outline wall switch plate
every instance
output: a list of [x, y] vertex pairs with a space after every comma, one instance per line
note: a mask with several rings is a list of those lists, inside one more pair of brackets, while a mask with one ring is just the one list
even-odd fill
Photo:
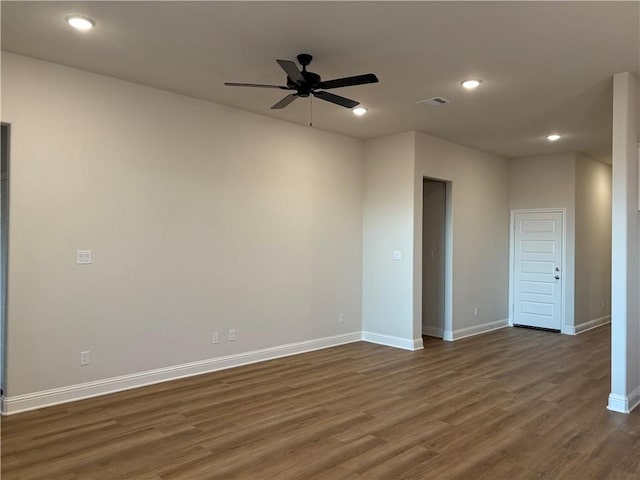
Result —
[[90, 352], [88, 351], [84, 351], [80, 352], [80, 365], [83, 366], [89, 365], [90, 361]]
[[479, 309], [480, 308], [476, 307], [474, 309], [474, 316], [476, 316], [477, 317], [479, 313]]
[[92, 263], [92, 259], [91, 252], [90, 250], [77, 250], [77, 264], [90, 264]]
[[212, 343], [215, 344], [219, 343], [219, 332], [213, 332], [212, 337]]
[[228, 333], [228, 337], [229, 341], [235, 341], [236, 337], [236, 333], [235, 329], [230, 329]]
[[398, 251], [393, 251], [393, 260], [399, 261], [400, 259], [401, 261], [401, 251], [397, 250]]
[[339, 316], [339, 323], [343, 324], [344, 322], [344, 313], [340, 313]]

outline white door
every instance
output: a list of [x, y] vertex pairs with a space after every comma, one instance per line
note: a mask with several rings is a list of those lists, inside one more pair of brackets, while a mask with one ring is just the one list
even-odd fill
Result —
[[562, 308], [563, 294], [562, 290], [563, 230], [563, 214], [559, 212], [538, 213], [515, 213], [514, 252], [514, 301], [513, 324], [551, 329], [560, 331], [562, 327]]

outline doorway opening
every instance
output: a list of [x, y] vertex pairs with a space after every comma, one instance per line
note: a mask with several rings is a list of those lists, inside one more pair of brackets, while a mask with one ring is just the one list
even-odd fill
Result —
[[5, 382], [6, 362], [6, 345], [7, 277], [8, 243], [8, 182], [10, 129], [8, 124], [1, 123], [0, 152], [0, 170], [1, 174], [0, 191], [0, 396], [4, 397], [6, 390]]
[[451, 183], [424, 177], [423, 182], [422, 260], [422, 332], [423, 336], [447, 339], [447, 332], [451, 331], [451, 310], [447, 298], [450, 294], [450, 289], [446, 287], [451, 281], [451, 271], [450, 244], [451, 235], [449, 231], [450, 221], [450, 197]]

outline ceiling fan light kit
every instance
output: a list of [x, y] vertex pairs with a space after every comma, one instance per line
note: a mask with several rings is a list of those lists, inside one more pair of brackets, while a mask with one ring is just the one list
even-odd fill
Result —
[[283, 109], [299, 97], [305, 98], [311, 96], [350, 109], [360, 105], [357, 101], [325, 91], [331, 89], [379, 82], [377, 76], [372, 73], [323, 81], [319, 75], [313, 72], [307, 71], [307, 67], [311, 62], [313, 57], [308, 54], [299, 54], [297, 58], [298, 62], [302, 67], [301, 71], [294, 61], [277, 59], [276, 61], [287, 75], [286, 86], [273, 85], [226, 82], [225, 86], [271, 88], [293, 91], [296, 91], [286, 96], [271, 107], [271, 109]]

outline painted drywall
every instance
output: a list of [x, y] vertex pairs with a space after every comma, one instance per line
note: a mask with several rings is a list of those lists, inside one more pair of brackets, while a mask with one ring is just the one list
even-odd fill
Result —
[[565, 257], [566, 270], [562, 273], [565, 284], [565, 293], [567, 301], [565, 307], [565, 327], [572, 328], [574, 324], [575, 312], [575, 278], [576, 272], [575, 257], [575, 173], [576, 157], [575, 153], [549, 155], [512, 159], [509, 163], [509, 209], [566, 208], [565, 230], [566, 234]]
[[[363, 220], [363, 330], [385, 337], [399, 338], [411, 343], [414, 337], [413, 320], [413, 253], [414, 167], [414, 131], [397, 135], [365, 141]], [[401, 251], [401, 260], [393, 260], [393, 251]]]
[[611, 167], [579, 152], [576, 156], [575, 185], [575, 326], [611, 316]]
[[444, 331], [445, 302], [445, 252], [446, 230], [446, 183], [425, 179], [423, 183], [423, 203], [422, 252], [423, 263], [422, 278], [422, 333], [428, 335], [442, 338]]
[[581, 153], [567, 153], [514, 159], [510, 160], [510, 209], [566, 208], [566, 239], [565, 252], [566, 270], [563, 274], [567, 303], [565, 307], [565, 333], [573, 333], [580, 325], [605, 319], [610, 315], [611, 221], [611, 167]]
[[640, 108], [640, 100], [638, 80], [632, 73], [614, 74], [613, 107], [612, 163], [612, 326], [611, 393], [609, 397], [608, 409], [625, 413], [640, 403], [640, 307], [639, 303], [640, 291], [640, 226], [638, 196], [638, 160], [638, 135]]
[[[451, 242], [451, 277], [444, 280], [452, 291], [445, 305], [445, 325], [450, 340], [454, 337], [453, 332], [476, 328], [484, 329], [488, 323], [504, 321], [507, 316], [508, 266], [508, 172], [506, 159], [441, 140], [420, 132], [410, 132], [368, 141], [365, 145], [364, 217], [363, 226], [363, 330], [417, 344], [422, 334], [422, 277], [423, 179], [428, 178], [451, 182], [450, 222], [452, 226], [447, 242]], [[393, 261], [393, 250], [402, 250], [402, 261]], [[474, 316], [475, 306], [479, 309], [478, 317]]]
[[[12, 396], [237, 353], [361, 330], [363, 142], [75, 69], [8, 54], [2, 54], [2, 121], [12, 123], [12, 164], [11, 168], [7, 393]], [[92, 265], [76, 265], [76, 253], [80, 249], [92, 250]], [[91, 351], [91, 365], [80, 367], [80, 351]], [[236, 329], [236, 341], [227, 341], [227, 330]], [[213, 331], [220, 331], [220, 344], [212, 345]], [[344, 325], [338, 322], [340, 312], [345, 314]]]
[[[414, 331], [419, 332], [421, 328], [422, 305], [419, 294], [422, 289], [422, 183], [424, 177], [451, 182], [451, 204], [452, 278], [447, 281], [452, 286], [451, 315], [453, 338], [457, 336], [455, 332], [475, 332], [487, 329], [489, 324], [497, 324], [507, 319], [508, 289], [508, 232], [509, 228], [508, 199], [508, 161], [503, 158], [449, 142], [418, 132], [416, 136], [416, 164], [414, 180], [414, 226], [416, 253], [414, 260]], [[478, 316], [473, 315], [477, 306]]]

